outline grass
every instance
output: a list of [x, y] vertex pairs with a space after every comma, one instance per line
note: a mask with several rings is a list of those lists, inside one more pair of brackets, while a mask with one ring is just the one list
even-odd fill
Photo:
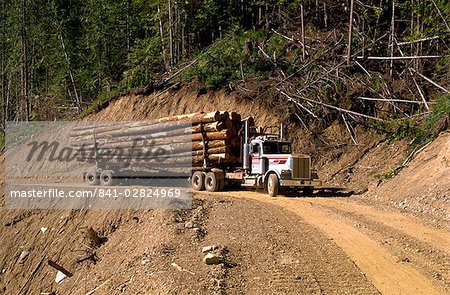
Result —
[[396, 175], [398, 170], [396, 168], [392, 167], [390, 168], [384, 172], [375, 175], [375, 178], [379, 180], [384, 180], [389, 179], [395, 176]]
[[80, 119], [90, 114], [95, 111], [98, 107], [109, 100], [113, 96], [117, 94], [122, 90], [118, 89], [114, 89], [116, 90], [106, 91], [102, 92], [87, 108], [83, 109], [81, 113], [78, 115], [78, 119]]

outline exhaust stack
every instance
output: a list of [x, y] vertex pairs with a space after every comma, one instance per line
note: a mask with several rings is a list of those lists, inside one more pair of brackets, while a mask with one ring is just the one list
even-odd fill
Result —
[[281, 140], [284, 140], [286, 136], [286, 132], [285, 127], [283, 123], [281, 123], [280, 126], [280, 132], [279, 136]]
[[244, 135], [243, 154], [243, 169], [246, 170], [250, 170], [250, 152], [249, 133], [249, 127], [248, 122], [246, 119], [244, 122]]

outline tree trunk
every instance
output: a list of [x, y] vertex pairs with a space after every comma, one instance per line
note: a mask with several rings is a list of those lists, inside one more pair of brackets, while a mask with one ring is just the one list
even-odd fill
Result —
[[27, 42], [26, 21], [27, 21], [26, 14], [26, 0], [21, 0], [21, 35], [22, 57], [22, 96], [25, 102], [25, 118], [27, 122], [31, 116], [31, 108], [29, 98], [29, 91], [28, 93], [29, 88], [28, 57], [28, 46]]
[[350, 7], [349, 26], [348, 40], [347, 57], [347, 65], [350, 65], [351, 57], [351, 51], [353, 27], [353, 14], [354, 0], [350, 0]]
[[305, 38], [304, 21], [304, 6], [302, 2], [300, 6], [301, 22], [301, 29], [302, 47], [302, 56], [304, 61], [306, 55], [305, 54], [305, 49], [306, 51], [305, 44]]
[[[131, 0], [127, 0], [126, 11], [126, 30], [127, 48], [127, 52], [129, 52], [131, 47], [131, 40], [130, 23], [131, 5]], [[158, 4], [158, 8], [159, 10], [159, 6]]]
[[167, 63], [166, 53], [164, 43], [163, 25], [161, 15], [160, 5], [158, 3], [157, 9], [159, 17], [159, 30], [161, 41], [161, 47], [163, 59], [165, 69], [168, 70], [169, 67]]
[[71, 64], [67, 51], [64, 40], [62, 34], [63, 33], [60, 33], [60, 37], [61, 45], [65, 59], [67, 64], [69, 77], [72, 85], [75, 97], [75, 102], [79, 112], [81, 111], [81, 104], [82, 102], [79, 96], [75, 81], [75, 79], [72, 71]]
[[172, 4], [171, 0], [168, 0], [168, 10], [169, 26], [168, 31], [169, 29], [169, 46], [170, 62], [170, 66], [172, 67], [174, 63], [173, 41], [173, 27]]
[[6, 92], [6, 80], [5, 63], [6, 31], [6, 24], [4, 24], [6, 12], [6, 8], [5, 1], [3, 0], [1, 1], [0, 18], [1, 31], [0, 40], [1, 59], [0, 62], [0, 80], [1, 78], [0, 85], [1, 88], [0, 95], [2, 111], [2, 127], [3, 133], [6, 127], [7, 115], [7, 108], [6, 103], [7, 105]]
[[390, 75], [392, 78], [393, 72], [393, 63], [394, 49], [395, 31], [395, 2], [396, 1], [392, 0], [392, 8], [391, 12], [392, 14], [391, 19], [391, 23], [390, 42], [390, 55], [391, 59], [390, 64]]

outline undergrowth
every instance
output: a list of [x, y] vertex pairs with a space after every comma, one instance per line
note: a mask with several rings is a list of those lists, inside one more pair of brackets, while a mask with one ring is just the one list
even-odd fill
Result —
[[438, 97], [432, 110], [427, 116], [421, 119], [417, 119], [413, 117], [397, 119], [393, 119], [388, 121], [375, 121], [373, 120], [369, 122], [369, 126], [374, 129], [379, 133], [386, 134], [386, 141], [391, 142], [406, 139], [414, 139], [414, 142], [425, 143], [434, 138], [441, 132], [449, 128], [450, 108], [450, 94], [446, 94]]
[[[226, 85], [230, 82], [243, 79], [248, 76], [255, 76], [264, 79], [268, 77], [270, 73], [278, 69], [288, 71], [292, 68], [290, 63], [285, 60], [285, 53], [287, 44], [287, 40], [275, 34], [271, 34], [266, 30], [261, 29], [254, 31], [238, 31], [222, 39], [217, 41], [203, 52], [197, 56], [198, 62], [193, 66], [182, 74], [182, 80], [187, 81], [196, 80], [202, 83], [209, 89], [217, 89]], [[270, 58], [264, 55], [267, 54]]]
[[78, 116], [79, 120], [80, 119], [88, 115], [93, 112], [101, 105], [107, 101], [112, 97], [122, 91], [121, 88], [120, 88], [108, 91], [104, 90], [87, 108], [83, 109], [81, 113]]

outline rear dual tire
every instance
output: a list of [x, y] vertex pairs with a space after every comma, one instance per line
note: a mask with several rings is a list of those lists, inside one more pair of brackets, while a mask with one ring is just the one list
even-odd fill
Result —
[[223, 189], [225, 185], [225, 180], [222, 178], [218, 178], [216, 174], [213, 172], [209, 172], [205, 174], [203, 172], [197, 171], [195, 172], [194, 172], [191, 178], [191, 185], [194, 190], [199, 191], [205, 190], [205, 189], [210, 192], [215, 192], [223, 190]]
[[215, 192], [219, 191], [220, 185], [220, 180], [217, 179], [216, 175], [212, 172], [208, 172], [205, 177], [205, 187], [207, 191], [211, 192]]
[[205, 190], [205, 176], [202, 172], [198, 171], [194, 172], [191, 178], [191, 185], [194, 190], [201, 191]]
[[100, 177], [100, 184], [104, 186], [110, 186], [114, 185], [114, 179], [113, 172], [110, 170], [105, 170], [101, 172]]
[[94, 170], [93, 170], [86, 172], [86, 173], [84, 177], [85, 181], [88, 185], [95, 186], [101, 184], [99, 185], [106, 186], [110, 186], [114, 185], [114, 180], [113, 171], [109, 170], [104, 170], [100, 172], [100, 173]]
[[84, 177], [85, 181], [88, 185], [94, 186], [100, 184], [100, 182], [98, 174], [95, 170], [91, 170], [93, 171], [87, 171]]

